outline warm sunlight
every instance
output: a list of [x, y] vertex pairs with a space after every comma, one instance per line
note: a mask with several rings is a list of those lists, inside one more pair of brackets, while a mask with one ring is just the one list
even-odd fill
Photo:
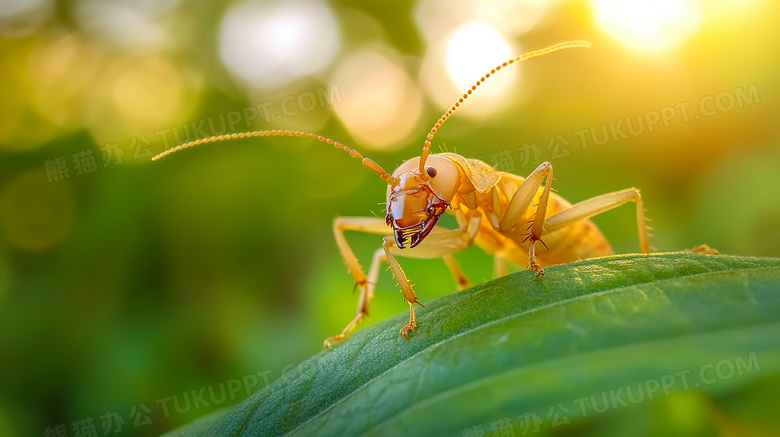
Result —
[[256, 89], [269, 90], [288, 84], [296, 79], [318, 71], [330, 64], [340, 45], [337, 24], [330, 8], [324, 3], [314, 0], [303, 0], [291, 2], [257, 2], [249, 0], [231, 4], [221, 24], [219, 46], [219, 54], [227, 69]]
[[[509, 42], [491, 25], [483, 21], [472, 21], [461, 25], [448, 34], [441, 42], [433, 45], [429, 50], [423, 63], [421, 77], [425, 88], [440, 106], [449, 107], [452, 102], [489, 70], [520, 51]], [[480, 89], [479, 98], [470, 100], [468, 105], [464, 105], [460, 112], [460, 116], [482, 116], [497, 112], [512, 101], [502, 97], [514, 90], [519, 84], [520, 69], [514, 68], [505, 71], [486, 82]]]
[[666, 51], [676, 47], [697, 31], [702, 22], [701, 13], [696, 3], [691, 0], [591, 0], [592, 5], [597, 23], [609, 34], [625, 45], [631, 47], [646, 51]]
[[[467, 23], [456, 30], [449, 39], [446, 52], [446, 61], [447, 73], [460, 90], [464, 90], [470, 87], [480, 77], [492, 67], [510, 58], [513, 54], [512, 49], [502, 35], [495, 28], [484, 22], [476, 21]], [[485, 95], [493, 95], [502, 93], [509, 84], [511, 78], [507, 77], [502, 80], [502, 86], [490, 89], [485, 88], [480, 92]]]

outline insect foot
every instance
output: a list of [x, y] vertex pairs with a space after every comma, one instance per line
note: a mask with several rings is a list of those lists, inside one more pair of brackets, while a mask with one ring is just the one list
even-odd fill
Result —
[[536, 276], [537, 278], [543, 276], [544, 276], [544, 268], [538, 264], [534, 261], [530, 261], [528, 265], [527, 269], [530, 270], [537, 272]]
[[715, 255], [719, 254], [719, 252], [715, 249], [711, 248], [707, 245], [705, 243], [701, 245], [690, 249], [686, 249], [685, 252], [692, 253], [710, 254]]
[[410, 321], [410, 322], [405, 325], [405, 326], [401, 328], [400, 333], [404, 338], [408, 338], [408, 333], [415, 330], [417, 325], [415, 321]]
[[341, 336], [335, 336], [329, 338], [324, 341], [324, 347], [329, 349], [330, 348], [332, 347], [333, 343], [333, 342], [342, 340], [345, 337]]
[[424, 307], [416, 297], [413, 301], [409, 300], [410, 310], [410, 317], [409, 321], [405, 326], [401, 328], [400, 333], [404, 338], [408, 338], [409, 332], [415, 330], [417, 326], [416, 321], [416, 315], [414, 309], [414, 304], [416, 303], [419, 305]]

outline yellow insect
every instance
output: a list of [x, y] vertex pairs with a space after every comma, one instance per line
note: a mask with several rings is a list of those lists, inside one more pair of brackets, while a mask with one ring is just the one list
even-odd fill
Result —
[[[641, 196], [637, 189], [631, 188], [591, 198], [573, 205], [551, 191], [553, 168], [549, 162], [542, 163], [526, 178], [496, 170], [487, 163], [452, 153], [430, 154], [431, 141], [440, 127], [476, 89], [492, 75], [509, 65], [565, 49], [592, 46], [588, 41], [570, 41], [527, 53], [496, 66], [481, 78], [441, 117], [428, 134], [420, 156], [406, 161], [391, 174], [370, 159], [340, 143], [314, 134], [294, 131], [261, 131], [219, 136], [183, 144], [155, 156], [153, 160], [194, 145], [228, 139], [273, 135], [308, 137], [330, 144], [347, 152], [387, 182], [386, 217], [340, 217], [334, 220], [333, 228], [338, 248], [360, 292], [356, 315], [341, 333], [325, 340], [326, 348], [343, 338], [366, 317], [382, 261], [388, 263], [410, 308], [410, 319], [399, 331], [404, 338], [417, 327], [414, 304], [421, 304], [395, 256], [418, 258], [443, 258], [461, 289], [468, 286], [468, 281], [451, 255], [475, 244], [494, 257], [496, 276], [505, 275], [506, 260], [537, 272], [536, 277], [544, 275], [544, 266], [612, 254], [611, 245], [588, 218], [629, 202], [635, 202], [640, 250], [645, 253], [650, 251]], [[344, 231], [355, 231], [383, 235], [382, 246], [375, 253], [367, 275], [344, 237]], [[434, 225], [446, 210], [454, 214], [458, 229], [447, 229]]]

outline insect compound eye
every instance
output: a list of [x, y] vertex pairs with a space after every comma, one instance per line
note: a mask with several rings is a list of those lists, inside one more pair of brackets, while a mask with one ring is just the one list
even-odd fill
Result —
[[434, 178], [437, 174], [437, 170], [434, 167], [430, 166], [432, 167], [427, 167], [426, 172], [430, 178]]

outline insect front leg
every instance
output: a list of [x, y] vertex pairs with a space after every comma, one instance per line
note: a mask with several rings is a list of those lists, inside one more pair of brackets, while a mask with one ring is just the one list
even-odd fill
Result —
[[400, 265], [394, 256], [398, 255], [415, 258], [445, 258], [445, 262], [453, 253], [463, 250], [471, 245], [478, 231], [481, 218], [481, 212], [473, 211], [467, 216], [458, 210], [455, 214], [466, 218], [458, 221], [463, 223], [458, 229], [446, 229], [436, 226], [427, 237], [416, 247], [412, 249], [398, 249], [393, 237], [388, 236], [383, 239], [383, 248], [388, 262], [405, 298], [410, 306], [410, 318], [408, 323], [399, 331], [403, 337], [408, 337], [408, 333], [416, 329], [416, 317], [414, 307], [415, 302], [422, 306]]
[[[471, 245], [478, 231], [481, 214], [473, 210], [462, 222], [462, 226], [457, 229], [446, 229], [436, 226], [427, 237], [414, 249], [399, 249], [391, 235], [392, 231], [382, 219], [369, 217], [339, 217], [334, 222], [334, 234], [339, 250], [347, 265], [350, 273], [355, 280], [356, 286], [361, 289], [356, 316], [340, 334], [325, 340], [325, 346], [330, 347], [334, 341], [343, 340], [368, 314], [368, 305], [377, 281], [380, 264], [384, 261], [388, 262], [406, 300], [410, 306], [410, 320], [401, 330], [401, 334], [405, 337], [416, 328], [416, 316], [413, 304], [421, 304], [395, 256], [403, 256], [415, 258], [445, 258]], [[385, 235], [382, 247], [375, 252], [367, 277], [344, 236], [346, 230]], [[456, 215], [464, 213], [456, 210]]]
[[369, 315], [369, 301], [373, 296], [378, 278], [379, 266], [382, 261], [386, 261], [384, 250], [380, 248], [375, 251], [369, 271], [367, 281], [365, 285], [360, 287], [360, 294], [358, 300], [356, 315], [350, 323], [345, 327], [341, 333], [335, 336], [327, 338], [324, 342], [325, 348], [330, 348], [333, 342], [339, 341], [345, 339], [349, 332], [355, 328], [365, 317]]
[[499, 223], [499, 232], [510, 232], [517, 226], [546, 178], [546, 182], [535, 213], [533, 220], [528, 228], [529, 232], [526, 238], [529, 242], [528, 269], [536, 271], [538, 277], [544, 275], [544, 270], [535, 260], [535, 243], [541, 240], [550, 191], [553, 171], [552, 165], [548, 162], [544, 162], [537, 167], [522, 183], [512, 197]]
[[373, 297], [373, 293], [378, 277], [379, 266], [381, 262], [386, 260], [384, 249], [380, 248], [374, 254], [368, 276], [366, 276], [357, 258], [344, 237], [344, 230], [351, 230], [383, 235], [391, 234], [392, 230], [388, 227], [382, 219], [371, 217], [340, 217], [335, 219], [333, 227], [335, 239], [339, 250], [355, 282], [355, 287], [361, 288], [355, 317], [344, 329], [341, 333], [325, 340], [324, 344], [326, 348], [330, 348], [333, 342], [343, 340], [368, 314], [369, 301]]
[[383, 238], [383, 244], [382, 248], [385, 253], [385, 258], [389, 264], [392, 272], [398, 283], [404, 296], [410, 307], [410, 318], [408, 323], [402, 328], [400, 332], [403, 337], [408, 337], [408, 332], [416, 329], [416, 317], [414, 307], [414, 302], [422, 306], [400, 265], [392, 254], [392, 248], [396, 246], [394, 238], [389, 236]]
[[650, 248], [648, 238], [647, 228], [641, 196], [639, 192], [636, 188], [630, 188], [621, 191], [605, 194], [584, 200], [572, 206], [549, 217], [545, 228], [545, 232], [550, 233], [558, 230], [582, 220], [607, 211], [624, 204], [632, 202], [636, 203], [636, 210], [639, 242], [640, 250], [644, 253], [650, 253]]

